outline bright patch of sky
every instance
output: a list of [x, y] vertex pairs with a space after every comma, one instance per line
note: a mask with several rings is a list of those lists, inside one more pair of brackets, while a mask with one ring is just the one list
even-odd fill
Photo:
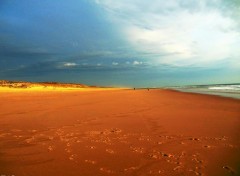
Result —
[[240, 12], [239, 3], [236, 1], [231, 4], [227, 4], [219, 0], [203, 0], [199, 1], [191, 0], [186, 1], [182, 0], [154, 1], [155, 2], [132, 0], [123, 0], [119, 1], [109, 0], [97, 0], [96, 3], [102, 6], [106, 11], [113, 23], [120, 28], [129, 42], [137, 51], [147, 53], [148, 59], [156, 63], [164, 63], [183, 66], [186, 65], [209, 65], [216, 64], [220, 61], [225, 60], [234, 65], [237, 64], [239, 67], [240, 57], [240, 52], [237, 51], [240, 47], [240, 39], [239, 16]]

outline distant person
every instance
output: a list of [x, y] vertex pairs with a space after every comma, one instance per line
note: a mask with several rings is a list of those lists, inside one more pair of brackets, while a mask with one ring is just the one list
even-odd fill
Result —
[[135, 91], [135, 88], [134, 89]]
[[149, 88], [146, 89], [149, 91]]

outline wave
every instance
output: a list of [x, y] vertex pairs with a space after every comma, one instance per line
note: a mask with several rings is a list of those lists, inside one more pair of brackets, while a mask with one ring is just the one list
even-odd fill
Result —
[[217, 84], [213, 85], [206, 85], [184, 86], [172, 87], [169, 89], [173, 89], [185, 92], [192, 92], [204, 94], [209, 94], [222, 96], [235, 98], [240, 99], [240, 84]]
[[227, 90], [240, 91], [240, 85], [226, 85], [228, 86], [224, 85], [220, 85], [218, 86], [208, 87], [208, 89], [213, 90]]

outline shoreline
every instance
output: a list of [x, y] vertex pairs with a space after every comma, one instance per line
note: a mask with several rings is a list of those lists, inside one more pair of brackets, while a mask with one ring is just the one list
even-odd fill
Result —
[[212, 96], [224, 98], [228, 98], [238, 100], [240, 99], [240, 94], [236, 93], [216, 92], [218, 91], [212, 92], [214, 91], [206, 91], [190, 90], [171, 88], [133, 88], [107, 87], [77, 87], [79, 88], [73, 87], [66, 87], [54, 86], [56, 87], [50, 86], [33, 86], [25, 88], [7, 87], [0, 86], [0, 93], [11, 93], [38, 92], [38, 93], [45, 92], [53, 93], [56, 92], [69, 92], [67, 93], [76, 92], [81, 92], [102, 91], [112, 91], [129, 90], [140, 91], [144, 90], [148, 91], [159, 90], [166, 90], [179, 92], [191, 94], [195, 94]]
[[167, 89], [173, 90], [180, 91], [178, 92], [192, 93], [204, 95], [211, 95], [221, 97], [230, 98], [239, 100], [240, 98], [240, 93], [236, 92], [226, 92], [214, 91], [210, 91], [204, 90], [206, 91], [200, 90], [193, 90], [195, 89], [190, 90], [182, 89], [169, 88]]
[[58, 92], [70, 92], [68, 93], [75, 92], [82, 92], [101, 91], [110, 91], [129, 90], [140, 91], [144, 90], [148, 91], [159, 90], [166, 90], [179, 92], [193, 94], [205, 95], [219, 97], [224, 98], [228, 98], [238, 100], [240, 99], [240, 95], [237, 93], [218, 92], [208, 91], [188, 90], [183, 89], [167, 88], [133, 88], [107, 87], [77, 87], [79, 88], [73, 87], [66, 87], [54, 86], [56, 87], [50, 86], [34, 86], [25, 88], [7, 87], [0, 86], [0, 93], [11, 93], [38, 92], [47, 92], [51, 93]]

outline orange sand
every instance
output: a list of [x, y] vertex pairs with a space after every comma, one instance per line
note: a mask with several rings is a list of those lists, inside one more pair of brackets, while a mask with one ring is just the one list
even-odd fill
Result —
[[153, 175], [176, 176], [184, 175], [188, 176], [201, 175], [215, 176], [230, 175], [240, 175], [240, 101], [228, 98], [213, 96], [178, 92], [167, 90], [110, 90], [108, 91], [36, 91], [0, 92], [0, 175], [31, 176], [72, 176], [133, 175], [138, 176]]

